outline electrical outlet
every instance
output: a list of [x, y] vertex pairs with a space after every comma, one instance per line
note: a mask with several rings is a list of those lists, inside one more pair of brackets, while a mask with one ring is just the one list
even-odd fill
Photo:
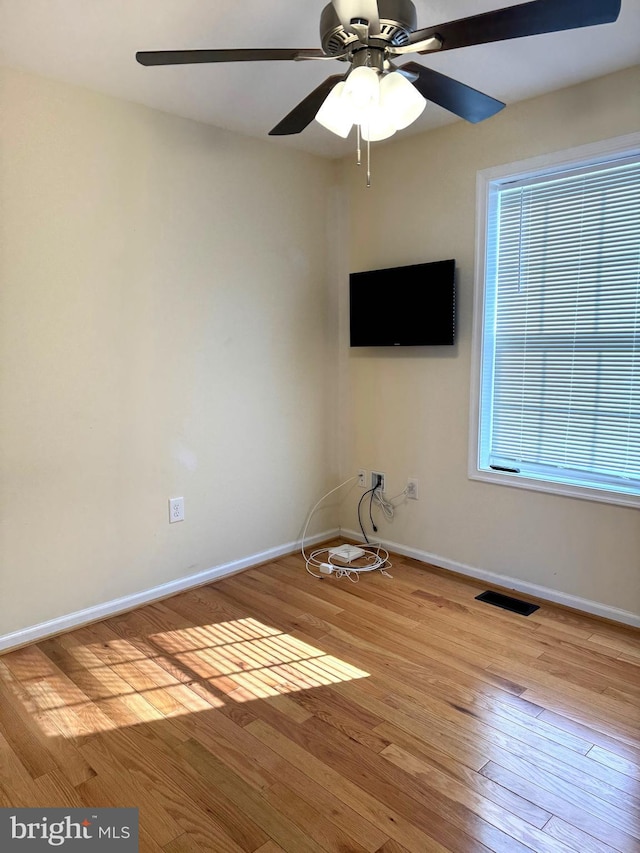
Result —
[[418, 478], [409, 478], [407, 482], [406, 492], [406, 496], [408, 499], [417, 500], [419, 499], [419, 495]]
[[367, 480], [367, 471], [364, 469], [359, 469], [357, 473], [358, 481], [358, 486], [363, 489], [366, 488]]
[[371, 471], [371, 488], [374, 488], [380, 481], [380, 486], [378, 491], [383, 492], [385, 491], [385, 474], [381, 472], [375, 471]]
[[170, 523], [178, 522], [184, 520], [184, 497], [178, 497], [169, 499], [169, 519]]

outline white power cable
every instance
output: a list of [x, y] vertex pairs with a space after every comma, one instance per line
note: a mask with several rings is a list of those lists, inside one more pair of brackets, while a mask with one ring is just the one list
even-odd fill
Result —
[[[379, 570], [390, 577], [385, 570], [391, 567], [388, 551], [379, 544], [374, 544], [369, 548], [363, 548], [363, 554], [357, 560], [366, 562], [362, 565], [345, 565], [341, 562], [335, 562], [340, 558], [330, 553], [334, 546], [317, 549], [308, 555], [305, 550], [305, 542], [307, 530], [312, 517], [317, 509], [324, 500], [347, 484], [357, 479], [357, 475], [349, 478], [324, 495], [314, 506], [307, 517], [302, 536], [301, 547], [301, 553], [304, 558], [307, 572], [313, 576], [319, 579], [332, 574], [339, 578], [346, 577], [353, 582], [358, 582], [360, 573]], [[321, 574], [316, 574], [310, 567], [320, 570]], [[323, 560], [320, 555], [326, 555]]]
[[381, 510], [387, 520], [392, 520], [397, 506], [393, 502], [399, 498], [405, 497], [407, 493], [406, 487], [402, 492], [390, 498], [386, 498], [384, 494], [379, 490], [375, 490], [373, 497], [375, 503]]

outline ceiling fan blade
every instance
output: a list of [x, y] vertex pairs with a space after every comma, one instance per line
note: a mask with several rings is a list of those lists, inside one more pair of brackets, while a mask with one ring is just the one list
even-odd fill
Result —
[[505, 107], [504, 103], [473, 88], [433, 70], [414, 62], [409, 62], [398, 68], [399, 72], [410, 72], [412, 83], [425, 98], [470, 122], [476, 123], [492, 116]]
[[338, 16], [343, 27], [348, 30], [353, 19], [363, 19], [369, 21], [369, 33], [377, 36], [380, 32], [380, 20], [377, 0], [332, 0], [332, 4]]
[[269, 136], [278, 135], [291, 135], [299, 133], [307, 127], [314, 118], [324, 101], [333, 89], [346, 76], [341, 74], [330, 76], [308, 95], [283, 119], [269, 132]]
[[136, 60], [141, 64], [147, 66], [204, 63], [250, 61], [292, 60], [305, 59], [322, 59], [327, 58], [321, 49], [297, 49], [293, 48], [277, 49], [266, 49], [229, 49], [195, 50], [151, 51], [136, 53]]
[[410, 43], [417, 43], [436, 35], [442, 40], [442, 50], [451, 49], [545, 33], [579, 28], [612, 22], [616, 20], [620, 12], [621, 0], [533, 0], [526, 3], [449, 22], [412, 33]]

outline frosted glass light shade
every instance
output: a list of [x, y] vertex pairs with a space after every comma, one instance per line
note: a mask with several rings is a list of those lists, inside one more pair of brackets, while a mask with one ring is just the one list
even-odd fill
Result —
[[359, 123], [359, 118], [365, 114], [372, 107], [379, 103], [380, 93], [380, 84], [378, 73], [372, 68], [365, 66], [361, 66], [352, 70], [345, 82], [342, 96], [349, 106], [354, 123]]
[[351, 116], [348, 102], [343, 96], [345, 82], [341, 80], [332, 90], [323, 103], [315, 117], [320, 124], [330, 131], [343, 138], [347, 137], [353, 125], [353, 121]]
[[427, 101], [409, 81], [405, 76], [398, 72], [392, 72], [384, 76], [380, 84], [380, 106], [396, 129], [400, 130], [407, 127], [419, 117], [425, 108]]
[[369, 109], [360, 123], [361, 133], [364, 140], [372, 142], [379, 141], [390, 137], [395, 133], [396, 128], [389, 116], [382, 106], [378, 104]]

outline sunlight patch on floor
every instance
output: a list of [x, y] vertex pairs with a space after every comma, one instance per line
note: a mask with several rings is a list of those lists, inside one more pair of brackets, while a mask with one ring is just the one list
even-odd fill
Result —
[[230, 702], [241, 703], [283, 695], [366, 677], [368, 673], [297, 638], [251, 617], [216, 624], [178, 629], [124, 639], [79, 643], [71, 633], [62, 639], [68, 659], [65, 674], [41, 653], [36, 667], [5, 668], [6, 680], [29, 714], [47, 735], [73, 737], [219, 708]]

